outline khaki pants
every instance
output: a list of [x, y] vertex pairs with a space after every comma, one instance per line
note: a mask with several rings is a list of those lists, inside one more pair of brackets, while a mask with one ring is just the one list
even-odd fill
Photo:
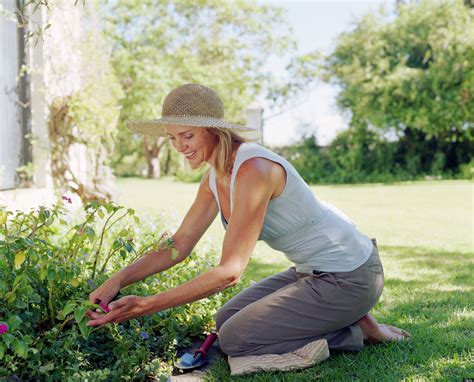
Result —
[[363, 333], [357, 321], [370, 311], [381, 295], [384, 282], [383, 269], [374, 240], [374, 251], [366, 262], [354, 271], [329, 273], [313, 271], [313, 274], [298, 273], [293, 267], [285, 271], [260, 281], [237, 295], [225, 304], [217, 313], [216, 321], [221, 349], [228, 355], [234, 357], [251, 355], [280, 354], [290, 352], [318, 339], [326, 339], [330, 349], [357, 351], [363, 347]]

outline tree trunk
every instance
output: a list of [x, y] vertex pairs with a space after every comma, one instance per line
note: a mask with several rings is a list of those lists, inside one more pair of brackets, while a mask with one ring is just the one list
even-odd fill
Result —
[[152, 159], [148, 161], [148, 165], [147, 176], [148, 179], [159, 179], [161, 174], [160, 163], [158, 158], [152, 158]]
[[171, 169], [170, 167], [171, 163], [171, 148], [168, 146], [167, 148], [165, 164], [164, 171], [165, 175], [170, 175]]
[[160, 168], [159, 153], [165, 141], [163, 137], [157, 138], [159, 139], [144, 138], [144, 145], [145, 155], [147, 162], [148, 167], [147, 174], [147, 179], [159, 179], [161, 173]]

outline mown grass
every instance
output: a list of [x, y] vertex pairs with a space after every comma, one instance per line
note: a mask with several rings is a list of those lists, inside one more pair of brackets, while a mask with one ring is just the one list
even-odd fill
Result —
[[[385, 288], [381, 298], [372, 313], [382, 322], [388, 323], [407, 329], [412, 335], [412, 340], [407, 343], [366, 346], [360, 353], [341, 352], [332, 354], [328, 360], [311, 368], [297, 372], [273, 373], [260, 373], [245, 377], [230, 377], [227, 362], [222, 359], [210, 370], [207, 381], [380, 381], [423, 381], [446, 380], [460, 381], [474, 376], [474, 369], [472, 363], [472, 341], [474, 337], [473, 282], [474, 267], [472, 257], [466, 258], [465, 254], [442, 251], [428, 251], [422, 248], [404, 247], [381, 247], [381, 253], [386, 273]], [[255, 267], [259, 269], [258, 261]]]
[[[313, 188], [321, 198], [331, 202], [352, 218], [364, 233], [377, 237], [385, 270], [385, 286], [383, 295], [372, 311], [379, 321], [402, 327], [412, 333], [412, 340], [407, 343], [366, 346], [360, 353], [333, 353], [327, 361], [308, 369], [296, 372], [274, 373], [258, 373], [247, 377], [231, 378], [227, 363], [224, 359], [217, 361], [206, 377], [208, 381], [397, 381], [421, 381], [446, 380], [461, 381], [465, 378], [474, 378], [473, 355], [472, 349], [474, 334], [474, 281], [473, 230], [473, 213], [472, 209], [473, 183], [460, 181], [422, 182], [388, 185], [318, 186]], [[118, 181], [123, 192], [121, 203], [139, 209], [160, 209], [177, 214], [178, 219], [183, 215], [193, 199], [197, 185], [179, 184], [170, 181], [144, 181], [127, 179]], [[287, 268], [290, 263], [260, 242], [246, 272], [246, 280], [257, 280]], [[219, 246], [224, 233], [216, 218], [208, 237]]]

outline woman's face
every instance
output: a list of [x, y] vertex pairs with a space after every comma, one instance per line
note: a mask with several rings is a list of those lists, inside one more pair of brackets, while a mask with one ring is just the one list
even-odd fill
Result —
[[212, 165], [214, 157], [214, 150], [216, 146], [215, 139], [215, 135], [209, 132], [209, 130], [205, 128], [177, 125], [166, 125], [165, 129], [173, 146], [179, 153], [183, 154], [190, 165], [192, 169], [196, 168], [204, 162], [208, 162]]

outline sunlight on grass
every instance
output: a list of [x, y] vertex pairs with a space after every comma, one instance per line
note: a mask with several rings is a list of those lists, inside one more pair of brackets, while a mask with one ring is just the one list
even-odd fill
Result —
[[[437, 249], [467, 252], [472, 252], [474, 236], [473, 225], [473, 207], [474, 183], [470, 181], [428, 181], [384, 185], [377, 184], [329, 186], [311, 186], [312, 190], [322, 199], [331, 203], [351, 218], [361, 231], [371, 237], [376, 237], [380, 245], [423, 247]], [[118, 179], [117, 202], [141, 211], [160, 210], [173, 214], [178, 220], [182, 219], [193, 201], [199, 184], [186, 184], [175, 182], [171, 179], [157, 180], [147, 180], [131, 178]], [[216, 240], [222, 240], [224, 230], [218, 218], [209, 229], [208, 235]]]

